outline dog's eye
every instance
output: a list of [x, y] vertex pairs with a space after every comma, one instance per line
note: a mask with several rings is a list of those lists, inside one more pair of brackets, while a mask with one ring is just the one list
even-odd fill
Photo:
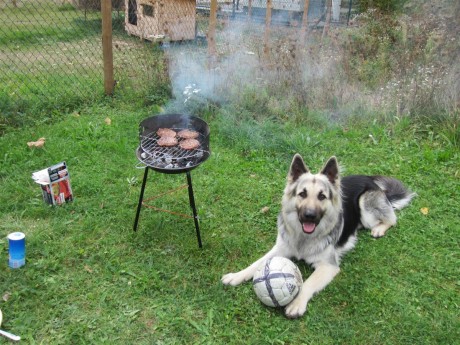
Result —
[[318, 199], [321, 201], [325, 200], [326, 198], [326, 197], [321, 191], [318, 195]]
[[304, 190], [298, 194], [301, 198], [306, 198], [307, 196], [307, 192], [308, 191]]

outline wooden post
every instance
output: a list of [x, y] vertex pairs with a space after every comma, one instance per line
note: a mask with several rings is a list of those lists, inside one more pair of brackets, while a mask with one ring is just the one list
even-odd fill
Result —
[[215, 38], [216, 34], [217, 18], [217, 0], [211, 0], [210, 6], [210, 10], [209, 23], [207, 36], [208, 44], [208, 53], [211, 57], [216, 55], [216, 45]]
[[269, 49], [270, 31], [272, 12], [272, 0], [267, 0], [266, 9], [265, 27], [264, 38], [264, 55], [266, 63], [270, 62], [269, 61]]
[[112, 95], [114, 90], [113, 63], [112, 40], [112, 5], [111, 0], [101, 0], [102, 27], [102, 36], [103, 58], [104, 80], [104, 89], [106, 95]]
[[309, 4], [309, 0], [304, 0], [304, 9], [302, 19], [301, 29], [300, 38], [300, 43], [303, 44], [305, 43], [306, 33], [306, 32], [308, 28], [308, 16]]
[[328, 34], [331, 18], [332, 4], [332, 0], [327, 0], [327, 9], [325, 22], [322, 33], [320, 46], [322, 46], [323, 41], [324, 37]]

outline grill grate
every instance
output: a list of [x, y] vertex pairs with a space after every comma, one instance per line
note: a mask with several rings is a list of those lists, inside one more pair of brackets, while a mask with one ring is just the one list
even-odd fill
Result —
[[[200, 143], [200, 145], [197, 149], [191, 150], [182, 149], [179, 145], [169, 147], [159, 146], [157, 142], [160, 137], [155, 132], [151, 132], [146, 135], [140, 135], [140, 145], [137, 150], [138, 159], [145, 165], [154, 168], [175, 170], [176, 169], [186, 169], [191, 168], [199, 164], [202, 160], [204, 155], [210, 153], [200, 148], [205, 137], [200, 133], [197, 139]], [[177, 132], [184, 128], [170, 128]], [[186, 139], [178, 138], [179, 143]]]

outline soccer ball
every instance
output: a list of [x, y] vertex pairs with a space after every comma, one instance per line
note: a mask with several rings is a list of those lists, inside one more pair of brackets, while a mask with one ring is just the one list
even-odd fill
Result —
[[274, 257], [263, 262], [253, 276], [253, 287], [256, 294], [263, 304], [272, 307], [282, 307], [287, 305], [296, 297], [300, 290], [303, 282], [301, 273], [298, 267], [289, 259], [282, 257]]

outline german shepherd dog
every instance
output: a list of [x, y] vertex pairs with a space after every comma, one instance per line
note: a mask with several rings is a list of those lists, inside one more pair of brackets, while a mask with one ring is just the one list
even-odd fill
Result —
[[314, 268], [313, 273], [304, 282], [298, 295], [285, 309], [286, 316], [290, 318], [298, 318], [306, 312], [307, 304], [314, 294], [325, 288], [340, 271], [339, 265], [342, 256], [354, 247], [357, 240], [357, 229], [362, 228], [370, 229], [373, 237], [382, 237], [389, 228], [397, 223], [394, 209], [400, 209], [408, 205], [415, 194], [405, 188], [399, 180], [383, 176], [375, 176], [353, 175], [341, 178], [339, 172], [339, 167], [336, 157], [331, 157], [318, 174], [311, 174], [300, 155], [296, 154], [293, 158], [287, 178], [287, 182], [282, 199], [282, 208], [278, 218], [278, 233], [275, 246], [260, 259], [241, 271], [224, 275], [221, 280], [223, 284], [235, 286], [251, 279], [259, 266], [267, 259], [278, 256], [303, 260]]

